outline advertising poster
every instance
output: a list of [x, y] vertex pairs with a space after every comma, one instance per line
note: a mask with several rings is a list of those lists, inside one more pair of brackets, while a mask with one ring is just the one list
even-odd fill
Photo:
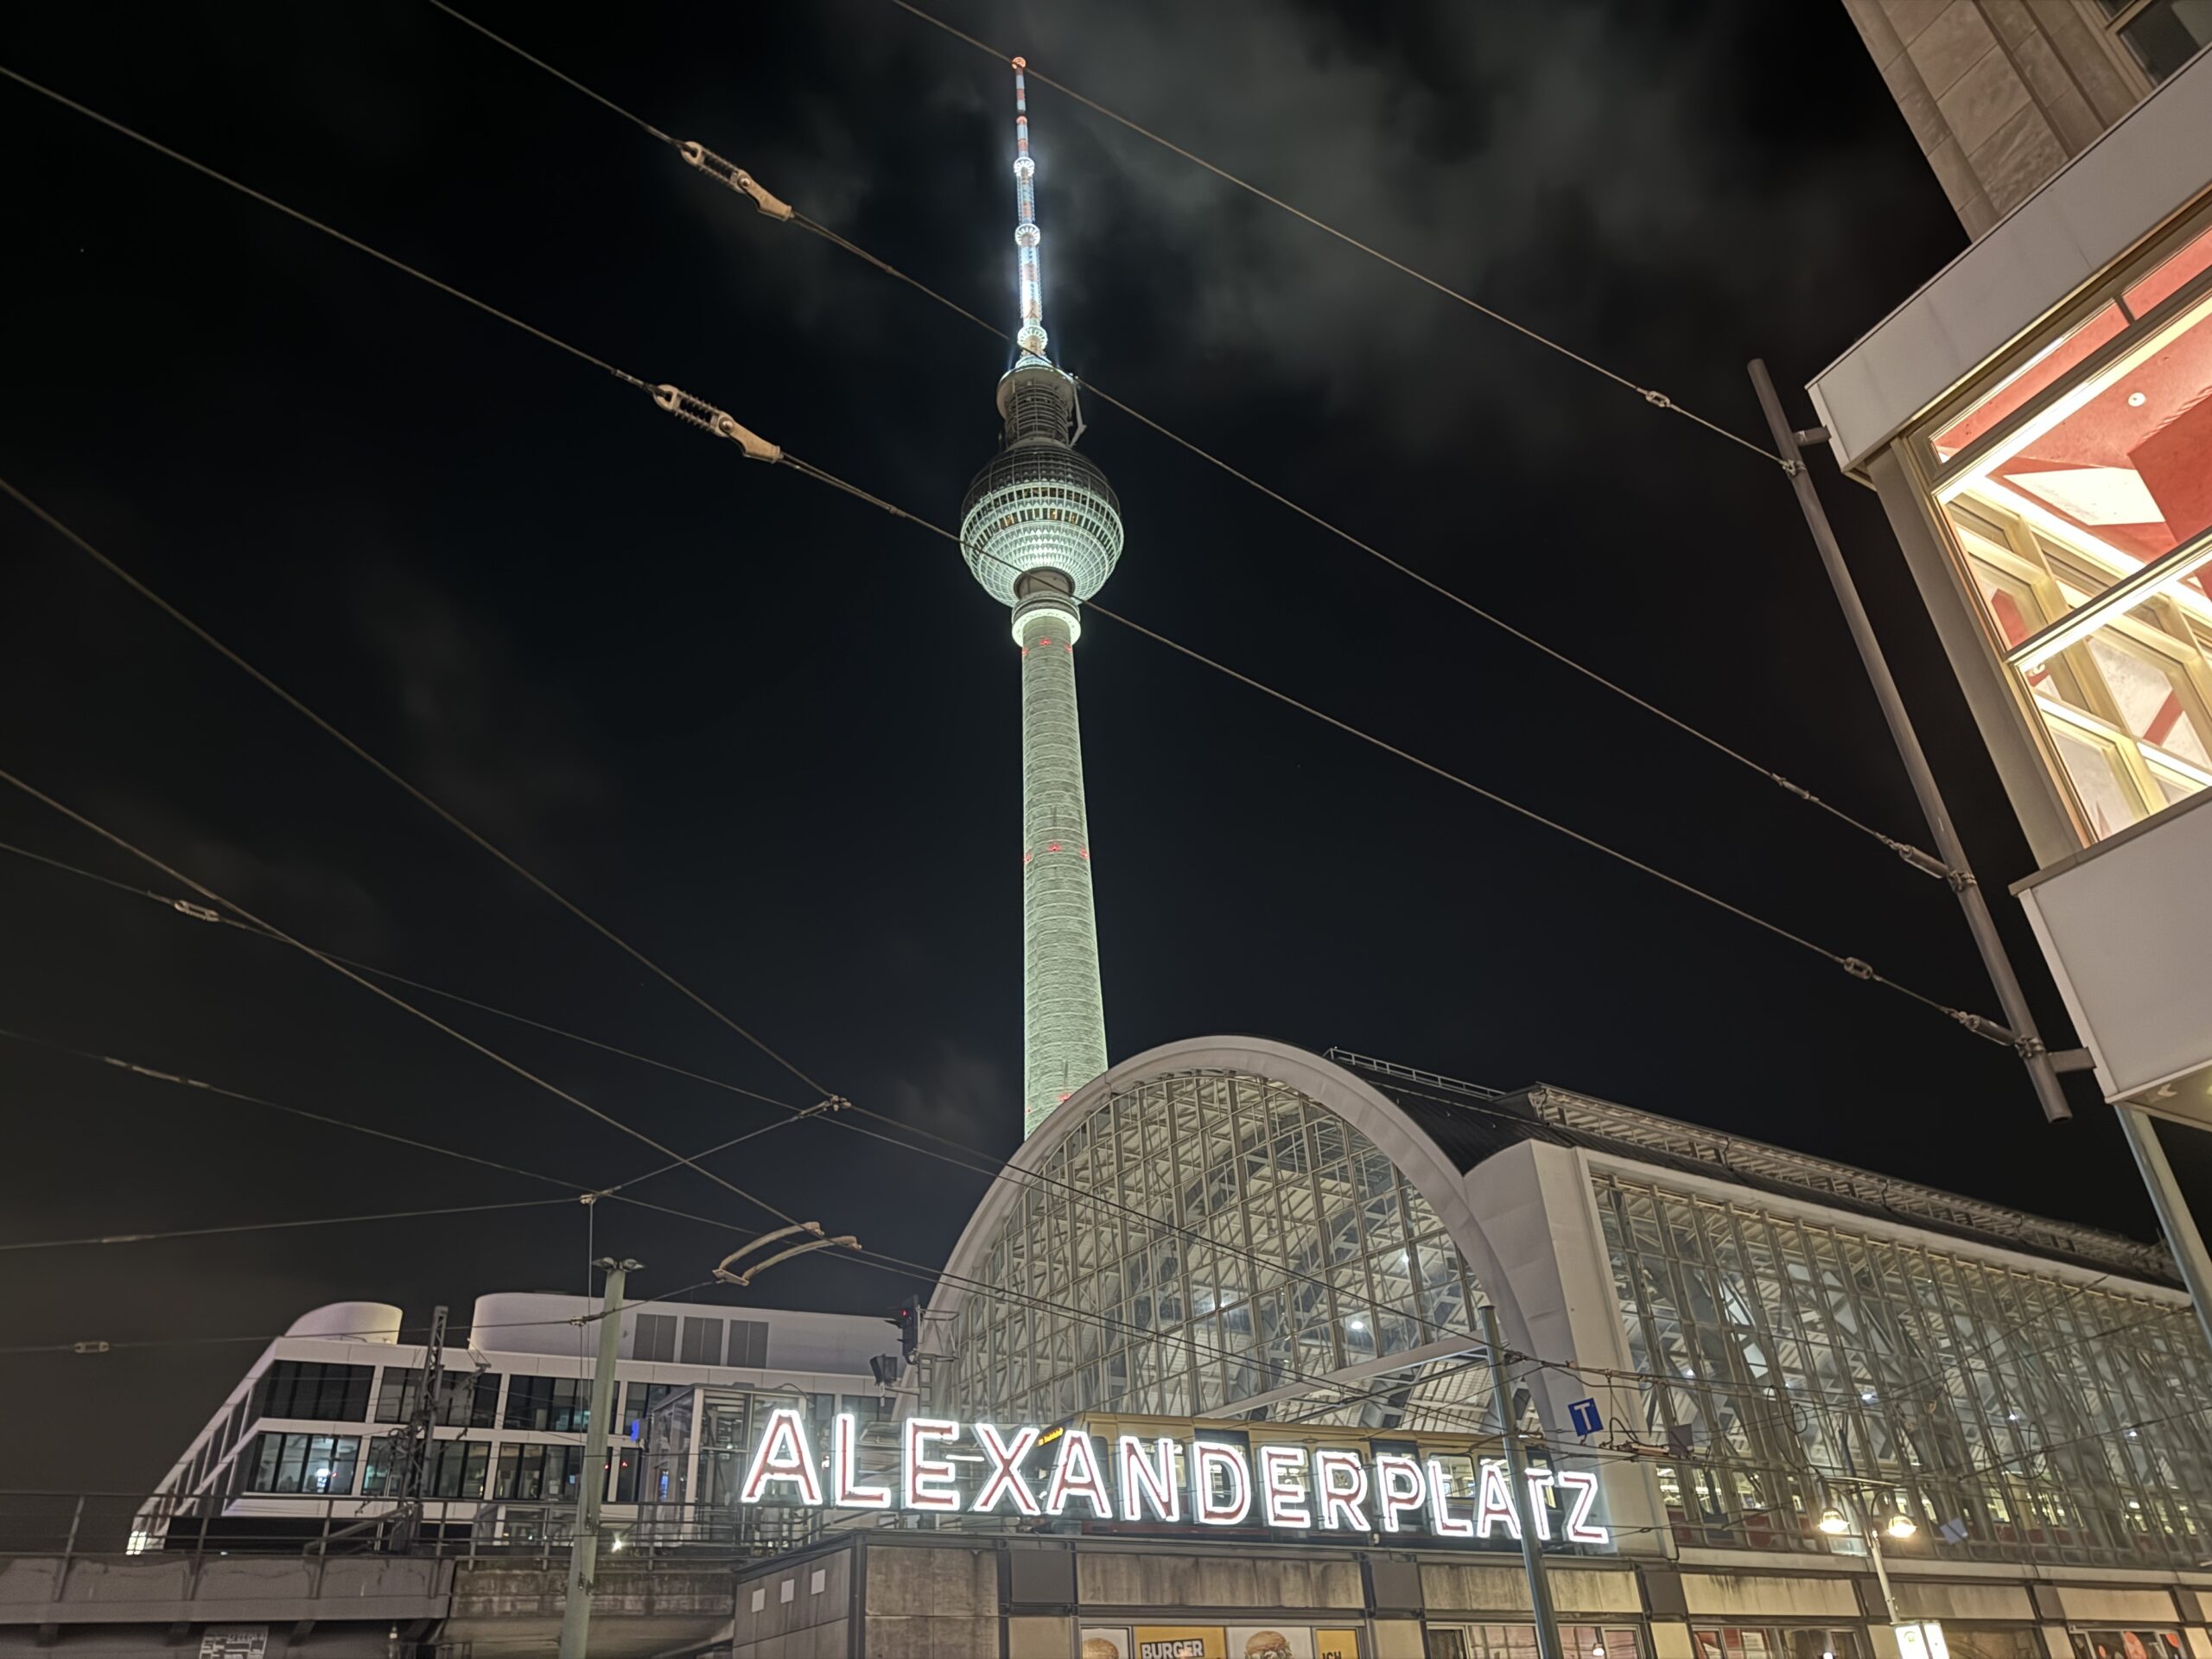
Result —
[[1315, 1659], [1312, 1630], [1304, 1626], [1229, 1626], [1226, 1630], [1226, 1659]]
[[1134, 1630], [1136, 1649], [1134, 1659], [1230, 1659], [1223, 1626], [1137, 1626]]
[[1081, 1633], [1080, 1659], [1133, 1659], [1129, 1630], [1123, 1627], [1084, 1627]]
[[1350, 1630], [1321, 1629], [1314, 1631], [1315, 1659], [1360, 1659], [1357, 1632]]

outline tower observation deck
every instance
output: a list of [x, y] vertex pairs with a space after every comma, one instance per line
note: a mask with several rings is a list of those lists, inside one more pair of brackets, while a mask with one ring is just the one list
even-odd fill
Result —
[[969, 483], [962, 510], [963, 552], [976, 581], [1012, 611], [1012, 636], [1020, 650], [1025, 1041], [1024, 1135], [1076, 1090], [1108, 1069], [1075, 680], [1074, 648], [1081, 632], [1081, 603], [1100, 589], [1117, 562], [1124, 537], [1116, 499], [1103, 473], [1074, 448], [1076, 383], [1051, 360], [1043, 321], [1033, 156], [1029, 156], [1023, 60], [1015, 59], [1015, 173], [1020, 310], [1016, 361], [999, 382], [996, 402], [1002, 425], [1000, 451]]

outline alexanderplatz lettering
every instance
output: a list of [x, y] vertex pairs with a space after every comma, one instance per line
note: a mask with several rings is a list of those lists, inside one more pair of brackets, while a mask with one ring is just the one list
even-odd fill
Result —
[[[1520, 1533], [1503, 1459], [1480, 1459], [1473, 1503], [1455, 1513], [1441, 1461], [1393, 1453], [1262, 1444], [1251, 1451], [1224, 1442], [1121, 1435], [1105, 1450], [1100, 1438], [1074, 1427], [1059, 1433], [1046, 1469], [1027, 1469], [1045, 1442], [1041, 1431], [912, 1416], [902, 1422], [896, 1486], [865, 1482], [857, 1469], [858, 1423], [851, 1413], [834, 1417], [825, 1474], [798, 1409], [780, 1406], [771, 1410], [739, 1496], [746, 1505], [770, 1501], [802, 1506], [1058, 1517], [1077, 1512], [1097, 1520], [1236, 1528], [1256, 1522], [1289, 1532], [1400, 1533], [1409, 1517], [1425, 1518], [1429, 1536], [1488, 1540], [1496, 1530], [1517, 1541]], [[1563, 1511], [1562, 1541], [1608, 1544], [1611, 1532], [1589, 1520], [1599, 1487], [1596, 1475], [1582, 1471], [1533, 1469], [1528, 1475], [1529, 1510], [1541, 1541], [1554, 1540], [1545, 1487], [1556, 1489]], [[988, 1472], [971, 1501], [963, 1498], [956, 1459], [939, 1451], [971, 1434]], [[1178, 1463], [1189, 1469], [1192, 1512], [1186, 1516]]]

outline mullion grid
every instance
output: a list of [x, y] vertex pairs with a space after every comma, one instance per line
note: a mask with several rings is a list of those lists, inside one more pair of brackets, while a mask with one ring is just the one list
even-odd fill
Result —
[[[1653, 1427], [1705, 1429], [1707, 1451], [1756, 1465], [1801, 1507], [1818, 1494], [1819, 1476], [1809, 1462], [1723, 1434], [1713, 1381], [1676, 1382], [1687, 1355], [1705, 1353], [1707, 1330], [1728, 1331], [1700, 1310], [1725, 1311], [1726, 1268], [1714, 1227], [1681, 1229], [1675, 1208], [1727, 1209], [1737, 1262], [1755, 1269], [1759, 1233], [1772, 1232], [1776, 1281], [1738, 1298], [1758, 1316], [1741, 1327], [1787, 1388], [1796, 1379], [1802, 1398], [1785, 1401], [1794, 1416], [1817, 1427], [1806, 1449], [1828, 1459], [1847, 1434], [1855, 1444], [1848, 1473], [1904, 1492], [1923, 1525], [1955, 1516], [1981, 1519], [1980, 1533], [1946, 1550], [1980, 1559], [2010, 1559], [2023, 1552], [2066, 1562], [2194, 1563], [2203, 1554], [2207, 1524], [2189, 1495], [2212, 1490], [2212, 1435], [2201, 1416], [2152, 1424], [2202, 1382], [2208, 1367], [2183, 1311], [1923, 1248], [1851, 1235], [1598, 1175], [1599, 1212], [1634, 1363], [1650, 1376], [1643, 1389]], [[1816, 1363], [1815, 1303], [1818, 1331], [1831, 1343], [1855, 1332], [1866, 1388], [1839, 1390]], [[1695, 1465], [1669, 1465], [1661, 1478], [1679, 1508], [1691, 1491], [1721, 1492]], [[1713, 1370], [1740, 1392], [1758, 1367], [1734, 1338]], [[2037, 1413], [2065, 1420], [2042, 1435], [2052, 1448], [2033, 1455]], [[1699, 1272], [1707, 1274], [1711, 1297], [1693, 1290]]]
[[[1318, 1103], [1275, 1081], [1211, 1071], [1147, 1080], [1104, 1103], [1046, 1158], [1040, 1182], [1027, 1184], [986, 1254], [987, 1271], [1009, 1294], [971, 1296], [952, 1332], [958, 1343], [944, 1396], [973, 1416], [1001, 1413], [1058, 1419], [1091, 1408], [1184, 1415], [1221, 1410], [1291, 1379], [1338, 1369], [1352, 1357], [1401, 1352], [1433, 1335], [1425, 1286], [1462, 1317], [1477, 1288], [1459, 1252], [1385, 1154]], [[1122, 1211], [1084, 1199], [1083, 1191], [1112, 1192]], [[1335, 1249], [1320, 1229], [1336, 1217]], [[1367, 1417], [1399, 1413], [1367, 1403]]]

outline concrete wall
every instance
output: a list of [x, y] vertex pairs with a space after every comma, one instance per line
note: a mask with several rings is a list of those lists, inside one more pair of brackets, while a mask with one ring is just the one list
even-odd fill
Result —
[[0, 1626], [162, 1623], [285, 1623], [348, 1620], [405, 1622], [442, 1615], [454, 1563], [424, 1559], [362, 1556], [331, 1558], [326, 1568], [300, 1556], [209, 1556], [196, 1562], [187, 1554], [80, 1557], [64, 1563], [59, 1557], [0, 1557]]
[[[1428, 1561], [1421, 1566], [1421, 1595], [1429, 1617], [1448, 1619], [1459, 1615], [1526, 1614], [1531, 1605], [1525, 1573], [1516, 1562], [1488, 1564]], [[1554, 1606], [1561, 1615], [1637, 1615], [1643, 1608], [1637, 1578], [1630, 1572], [1553, 1565], [1548, 1571]]]
[[745, 1579], [738, 1586], [733, 1618], [733, 1650], [736, 1659], [845, 1659], [849, 1649], [854, 1557], [850, 1551], [842, 1550], [798, 1560], [777, 1571]]
[[1357, 1560], [1268, 1556], [1256, 1554], [1230, 1555], [1082, 1552], [1077, 1560], [1078, 1595], [1085, 1608], [1195, 1609], [1258, 1608], [1285, 1611], [1357, 1610], [1364, 1605], [1364, 1592], [1360, 1567]]
[[988, 1541], [976, 1548], [868, 1548], [865, 1559], [865, 1626], [862, 1659], [978, 1659], [998, 1653], [1001, 1602], [997, 1549]]

